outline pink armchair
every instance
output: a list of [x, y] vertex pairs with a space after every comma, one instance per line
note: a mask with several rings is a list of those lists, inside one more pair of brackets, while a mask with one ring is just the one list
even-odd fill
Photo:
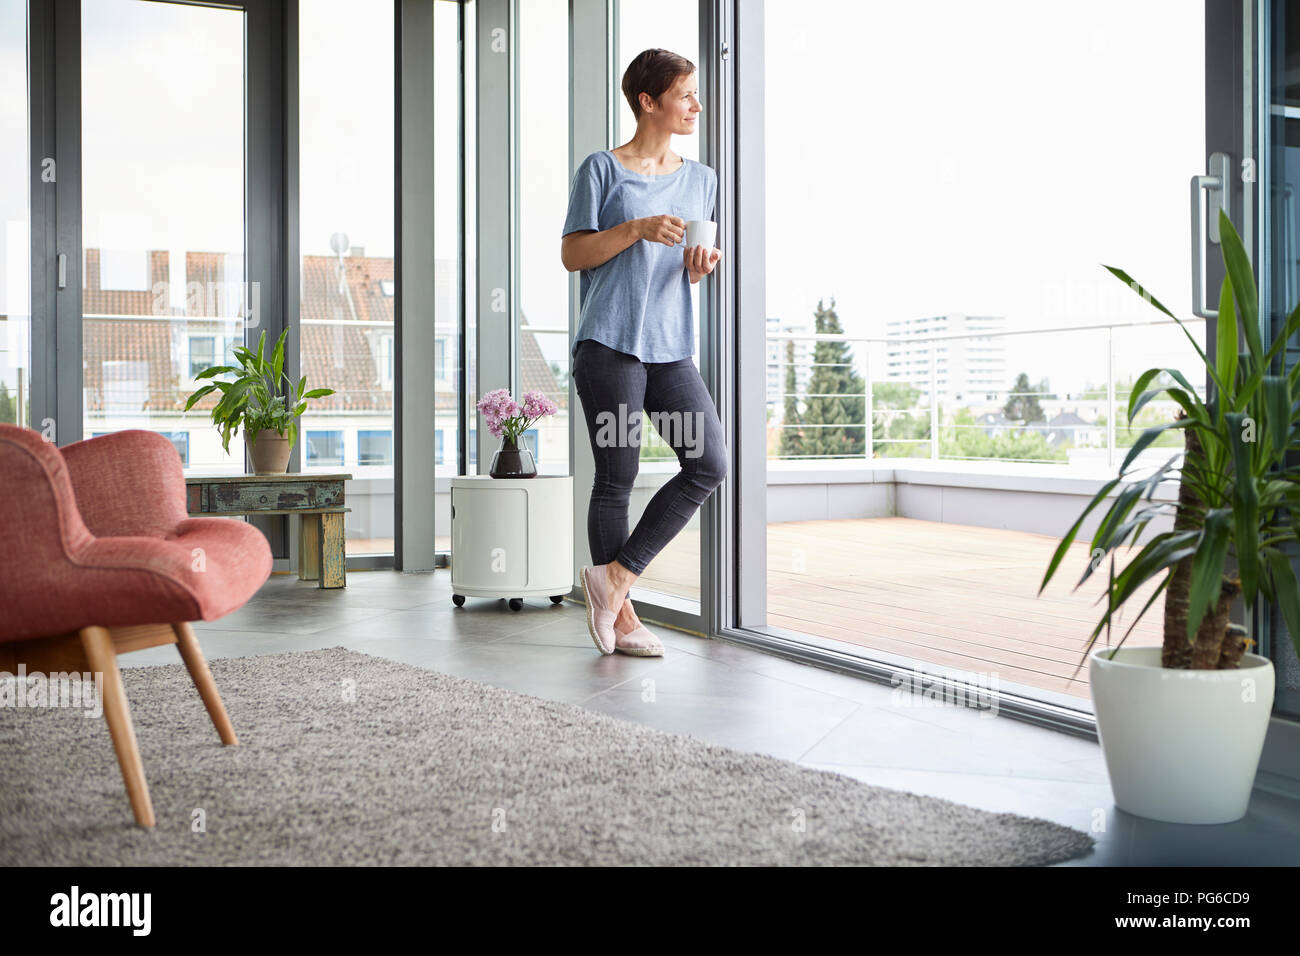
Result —
[[57, 448], [29, 429], [0, 424], [0, 530], [6, 545], [0, 551], [0, 671], [14, 672], [23, 663], [29, 672], [88, 671], [103, 674], [103, 709], [137, 824], [151, 828], [155, 820], [116, 655], [168, 643], [175, 643], [224, 745], [237, 745], [237, 738], [189, 622], [217, 619], [242, 606], [269, 577], [272, 559], [267, 541], [255, 527], [230, 518], [189, 518], [181, 460], [171, 443], [160, 434], [141, 430], [124, 431]]

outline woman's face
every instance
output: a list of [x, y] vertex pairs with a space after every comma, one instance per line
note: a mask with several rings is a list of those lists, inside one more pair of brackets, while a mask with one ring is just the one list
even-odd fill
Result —
[[672, 133], [682, 135], [690, 135], [696, 131], [701, 105], [698, 99], [697, 72], [686, 75], [679, 75], [672, 86], [660, 97], [658, 106], [653, 113], [643, 113], [643, 119], [650, 119]]

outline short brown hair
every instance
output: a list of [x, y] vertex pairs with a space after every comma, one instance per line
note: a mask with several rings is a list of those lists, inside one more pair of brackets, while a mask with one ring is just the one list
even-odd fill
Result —
[[632, 110], [634, 117], [639, 120], [642, 112], [639, 100], [640, 93], [645, 92], [657, 103], [662, 94], [670, 88], [678, 76], [696, 73], [696, 66], [686, 58], [661, 48], [652, 48], [643, 51], [629, 64], [622, 78], [621, 88]]

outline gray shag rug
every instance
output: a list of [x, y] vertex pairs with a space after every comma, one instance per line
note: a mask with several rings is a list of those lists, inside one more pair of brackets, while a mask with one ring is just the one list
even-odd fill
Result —
[[1085, 854], [1095, 843], [1088, 834], [1049, 821], [982, 811], [939, 799], [867, 785], [852, 778], [653, 729], [596, 712], [341, 648], [218, 660], [209, 663], [240, 739], [239, 747], [223, 748], [182, 664], [123, 670], [157, 822], [152, 832], [135, 826], [105, 722], [69, 708], [0, 708], [0, 865], [867, 865], [873, 866], [1042, 865]]

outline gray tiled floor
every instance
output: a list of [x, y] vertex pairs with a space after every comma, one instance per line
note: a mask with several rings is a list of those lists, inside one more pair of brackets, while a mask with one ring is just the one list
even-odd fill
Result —
[[[213, 658], [341, 646], [547, 698], [573, 703], [614, 716], [744, 750], [766, 753], [882, 786], [937, 796], [981, 808], [1046, 818], [1092, 832], [1099, 843], [1093, 854], [1065, 865], [1294, 865], [1300, 862], [1300, 803], [1257, 789], [1245, 819], [1225, 826], [1179, 826], [1140, 819], [1115, 809], [1099, 745], [1091, 741], [963, 708], [903, 706], [890, 687], [785, 660], [743, 647], [655, 627], [668, 650], [664, 659], [600, 656], [588, 635], [581, 605], [532, 600], [517, 614], [500, 601], [471, 599], [459, 610], [451, 604], [448, 571], [411, 575], [379, 571], [350, 573], [345, 590], [323, 591], [289, 576], [275, 576], [245, 607], [220, 621], [196, 626], [206, 656]], [[176, 663], [175, 649], [166, 646], [124, 656], [126, 666]]]

